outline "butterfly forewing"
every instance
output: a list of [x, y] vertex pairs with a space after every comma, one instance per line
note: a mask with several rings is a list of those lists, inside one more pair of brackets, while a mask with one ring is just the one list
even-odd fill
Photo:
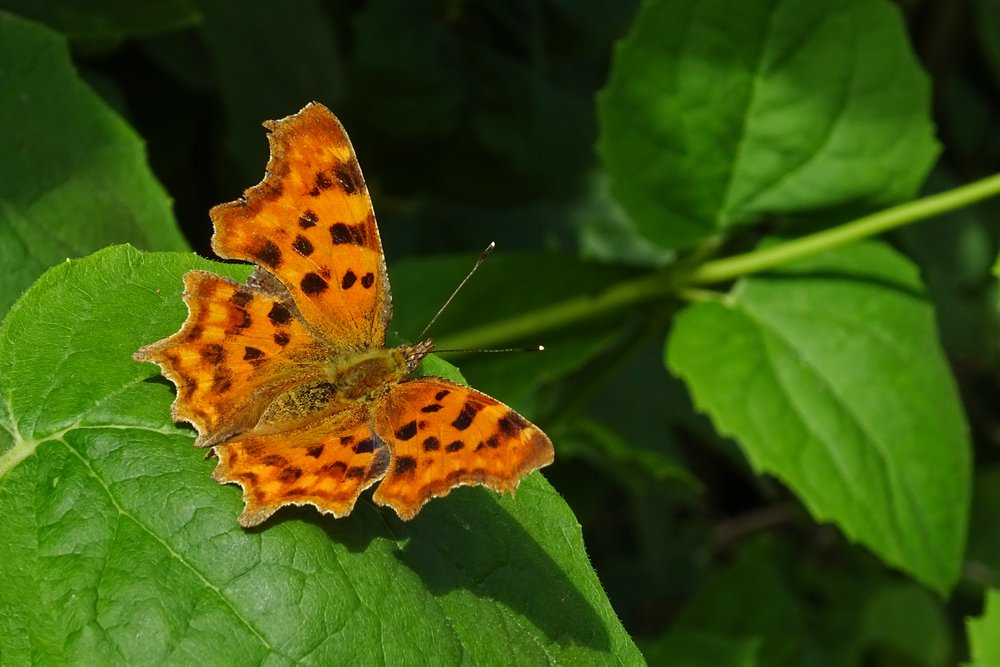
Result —
[[283, 284], [305, 320], [335, 347], [360, 349], [383, 346], [390, 313], [388, 283], [378, 231], [369, 195], [354, 150], [340, 122], [324, 106], [312, 103], [297, 114], [268, 124], [271, 156], [264, 181], [246, 191], [242, 199], [213, 208], [210, 214], [215, 225], [212, 247], [221, 257], [251, 261], [275, 276]]
[[205, 271], [189, 271], [184, 278], [184, 300], [190, 310], [182, 329], [172, 336], [142, 348], [135, 355], [136, 360], [156, 362], [177, 387], [177, 397], [173, 406], [173, 418], [194, 424], [199, 431], [198, 446], [207, 446], [252, 426], [269, 399], [300, 381], [322, 352], [306, 327], [292, 315], [292, 307], [278, 295], [268, 294]]

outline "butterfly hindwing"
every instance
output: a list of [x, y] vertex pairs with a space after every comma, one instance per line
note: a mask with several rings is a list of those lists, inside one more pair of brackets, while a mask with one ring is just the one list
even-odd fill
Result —
[[216, 480], [225, 483], [238, 483], [243, 489], [245, 508], [239, 519], [241, 525], [248, 527], [260, 524], [281, 506], [310, 504], [337, 517], [345, 516], [351, 512], [360, 493], [382, 477], [389, 463], [389, 453], [384, 444], [374, 437], [367, 416], [367, 410], [361, 408], [338, 413], [303, 428], [266, 435], [252, 435], [232, 440], [216, 447], [220, 461], [213, 475]]
[[280, 280], [305, 320], [334, 346], [353, 350], [383, 346], [391, 308], [388, 282], [379, 235], [370, 198], [354, 151], [342, 125], [326, 107], [312, 102], [296, 115], [268, 123], [271, 156], [263, 182], [248, 189], [240, 200], [214, 207], [210, 213], [216, 229], [211, 244], [219, 256], [253, 262]]
[[388, 471], [374, 494], [375, 502], [393, 507], [402, 519], [411, 519], [429, 499], [446, 495], [455, 486], [481, 484], [498, 491], [513, 491], [526, 473], [553, 462], [553, 446], [542, 431], [502, 403], [473, 389], [440, 378], [422, 377], [400, 383], [392, 388], [375, 407], [373, 417], [374, 429], [379, 438], [387, 443], [392, 456]]

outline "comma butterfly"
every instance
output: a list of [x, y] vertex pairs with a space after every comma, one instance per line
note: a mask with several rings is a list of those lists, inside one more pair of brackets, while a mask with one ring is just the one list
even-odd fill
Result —
[[134, 359], [156, 363], [178, 389], [171, 413], [175, 420], [190, 422], [198, 431], [195, 446], [212, 447], [219, 460], [213, 479], [242, 486], [245, 508], [238, 521], [246, 527], [259, 525], [282, 506], [308, 504], [339, 517], [350, 514], [361, 491], [380, 481], [372, 499], [393, 508], [404, 521], [413, 518], [429, 499], [446, 495], [456, 486], [477, 484], [512, 493], [524, 475], [553, 461], [553, 445], [542, 431], [502, 403], [471, 388], [436, 377], [408, 377], [432, 348], [432, 341], [386, 348], [386, 328], [391, 316], [391, 298], [383, 253], [370, 198], [356, 156], [343, 126], [325, 106], [313, 102], [296, 114], [267, 124], [271, 154], [263, 182], [247, 190], [239, 200], [214, 207], [210, 213], [215, 229], [211, 247], [220, 257], [253, 262], [257, 267], [244, 285], [202, 270], [186, 273], [184, 299], [190, 314], [178, 333], [139, 349]]

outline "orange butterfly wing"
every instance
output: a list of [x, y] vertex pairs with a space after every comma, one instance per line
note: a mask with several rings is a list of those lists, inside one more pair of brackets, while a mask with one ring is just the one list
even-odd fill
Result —
[[251, 261], [274, 276], [285, 287], [302, 316], [327, 341], [340, 349], [382, 347], [391, 310], [388, 281], [378, 231], [370, 199], [354, 150], [342, 125], [325, 106], [312, 102], [295, 115], [263, 124], [268, 130], [271, 155], [264, 180], [244, 193], [242, 199], [215, 207], [209, 212], [216, 228], [211, 245], [220, 257]]
[[221, 483], [236, 482], [242, 487], [245, 508], [238, 520], [245, 527], [257, 526], [282, 506], [309, 504], [340, 517], [350, 514], [360, 493], [380, 479], [384, 474], [389, 462], [389, 453], [384, 444], [373, 436], [368, 419], [368, 409], [362, 408], [343, 411], [299, 429], [267, 435], [254, 435], [236, 438], [215, 449], [221, 461], [212, 476]]
[[287, 388], [304, 380], [305, 370], [324, 353], [305, 326], [293, 316], [293, 309], [286, 298], [203, 271], [190, 271], [184, 277], [185, 290], [183, 297], [190, 313], [180, 331], [167, 338], [141, 348], [133, 357], [137, 360], [158, 363], [167, 378], [177, 386], [177, 396], [171, 409], [174, 421], [186, 421], [195, 425], [199, 433], [196, 446], [209, 446], [253, 426], [269, 400]]
[[[258, 266], [245, 286], [206, 272], [193, 271], [184, 276], [188, 318], [178, 333], [138, 350], [136, 360], [156, 362], [179, 391], [171, 411], [175, 420], [192, 422], [199, 432], [196, 446], [213, 446], [220, 461], [212, 477], [241, 485], [246, 506], [239, 523], [256, 526], [285, 504], [310, 504], [338, 516], [348, 515], [362, 491], [382, 479], [373, 500], [392, 507], [404, 519], [411, 519], [427, 501], [461, 485], [482, 484], [499, 491], [514, 491], [523, 475], [553, 461], [553, 445], [539, 429], [495, 399], [440, 378], [421, 378], [400, 382], [396, 355], [410, 354], [405, 366], [427, 353], [430, 341], [405, 352], [384, 350], [385, 330], [391, 315], [391, 300], [382, 251], [371, 203], [353, 149], [339, 121], [323, 106], [313, 102], [294, 116], [264, 124], [270, 131], [271, 156], [264, 181], [246, 191], [243, 199], [213, 208], [213, 247], [221, 257], [253, 261]], [[334, 382], [333, 371], [345, 374]]]
[[524, 474], [553, 462], [554, 452], [551, 442], [542, 431], [502, 403], [476, 390], [435, 377], [422, 377], [400, 383], [391, 389], [374, 409], [373, 419], [375, 434], [388, 445], [392, 458], [385, 476], [374, 495], [375, 503], [391, 506], [404, 521], [412, 518], [429, 499], [446, 495], [456, 486], [481, 484], [501, 492], [515, 490]]

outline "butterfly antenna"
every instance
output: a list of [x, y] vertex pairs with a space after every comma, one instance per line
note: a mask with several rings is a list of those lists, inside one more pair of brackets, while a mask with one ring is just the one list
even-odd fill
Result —
[[495, 242], [491, 242], [481, 254], [473, 267], [465, 277], [458, 285], [433, 317], [424, 328], [417, 340], [422, 340], [435, 322], [448, 306], [466, 283], [478, 269], [485, 259], [492, 253], [496, 246]]
[[476, 348], [446, 349], [434, 349], [435, 354], [448, 353], [495, 353], [518, 352], [537, 352], [544, 351], [544, 346], [540, 345], [530, 345], [530, 346], [507, 348], [492, 348], [488, 349]]

